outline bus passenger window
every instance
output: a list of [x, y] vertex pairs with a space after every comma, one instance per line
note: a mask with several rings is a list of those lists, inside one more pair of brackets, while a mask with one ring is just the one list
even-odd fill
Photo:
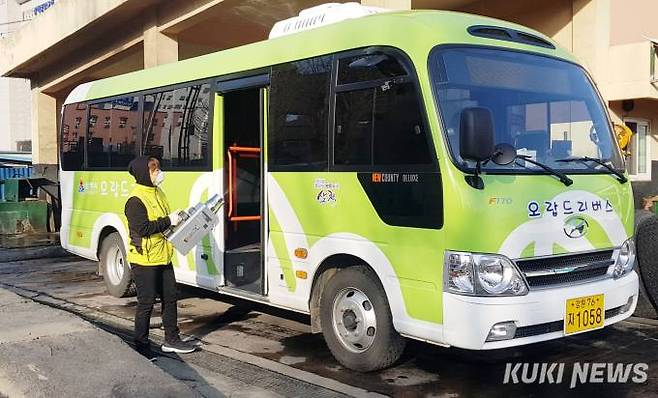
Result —
[[388, 81], [372, 88], [361, 90], [339, 92], [336, 97], [336, 121], [334, 135], [334, 165], [369, 165], [378, 166], [401, 165], [423, 165], [432, 164], [429, 142], [424, 126], [420, 106], [414, 86], [411, 82], [398, 84], [393, 81]]
[[[90, 105], [90, 115], [87, 138], [88, 166], [92, 168], [126, 168], [128, 163], [138, 155], [138, 143], [137, 139], [139, 118], [139, 106], [140, 96], [131, 96], [111, 100], [104, 102]], [[122, 125], [121, 119], [126, 120]]]
[[84, 161], [84, 139], [86, 132], [85, 127], [80, 121], [87, 118], [87, 104], [77, 103], [79, 104], [69, 104], [64, 107], [64, 112], [61, 125], [61, 165], [63, 170], [68, 171], [82, 170]]
[[374, 165], [404, 165], [427, 164], [432, 163], [428, 137], [424, 127], [420, 105], [416, 91], [412, 83], [396, 84], [390, 89], [378, 95], [375, 105], [375, 137], [373, 145]]
[[143, 153], [158, 158], [165, 169], [173, 170], [182, 169], [209, 168], [208, 137], [210, 91], [209, 84], [198, 84], [173, 90], [145, 95], [144, 102], [142, 145]]
[[273, 67], [271, 75], [268, 141], [268, 150], [269, 168], [273, 171], [321, 171], [327, 169], [327, 145], [328, 93], [331, 71], [331, 56], [325, 56], [277, 66]]
[[372, 116], [374, 93], [373, 89], [369, 89], [340, 93], [336, 97], [336, 116], [334, 160], [335, 164], [348, 165], [370, 165], [372, 161], [372, 147], [373, 123]]

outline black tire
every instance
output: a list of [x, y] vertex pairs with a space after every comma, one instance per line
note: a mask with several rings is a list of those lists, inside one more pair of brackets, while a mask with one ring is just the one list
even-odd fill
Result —
[[637, 259], [635, 269], [640, 277], [640, 295], [635, 315], [656, 319], [658, 308], [658, 219], [652, 212], [644, 210], [636, 211], [635, 234], [635, 238], [637, 255]]
[[[101, 243], [101, 248], [99, 257], [100, 267], [102, 271], [105, 284], [108, 291], [112, 296], [120, 298], [134, 296], [136, 293], [136, 288], [126, 254], [122, 239], [118, 233], [114, 232], [106, 236]], [[122, 257], [123, 272], [120, 279], [111, 277], [111, 275], [116, 275], [111, 268], [114, 254], [116, 253], [117, 249]]]
[[[338, 271], [328, 282], [323, 290], [320, 302], [320, 312], [322, 331], [326, 342], [333, 355], [341, 364], [350, 369], [361, 372], [369, 372], [389, 367], [397, 361], [403, 353], [406, 343], [406, 339], [399, 335], [393, 326], [390, 308], [383, 288], [374, 272], [366, 266], [353, 266]], [[340, 294], [348, 288], [354, 288], [366, 295], [372, 305], [367, 311], [373, 310], [376, 317], [376, 331], [374, 335], [374, 340], [368, 348], [361, 352], [350, 351], [340, 340], [333, 323], [334, 302]]]

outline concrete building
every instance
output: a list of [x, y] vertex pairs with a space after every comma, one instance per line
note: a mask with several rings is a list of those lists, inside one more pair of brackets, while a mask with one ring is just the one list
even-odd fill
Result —
[[[31, 96], [29, 80], [18, 78], [0, 78], [0, 150], [9, 151], [31, 151]], [[38, 4], [40, 0], [0, 0], [0, 39], [7, 37], [20, 28], [38, 14], [39, 10], [45, 10], [46, 5]], [[46, 4], [54, 4], [54, 0], [48, 0]]]
[[[57, 162], [57, 130], [60, 105], [72, 88], [82, 82], [150, 67], [264, 39], [275, 22], [298, 14], [299, 10], [326, 2], [322, 0], [194, 0], [178, 1], [156, 0], [61, 0], [10, 36], [0, 41], [0, 75], [29, 78], [32, 83], [32, 139], [35, 162], [41, 171], [52, 176]], [[362, 0], [363, 4], [399, 9], [445, 9], [481, 14], [520, 23], [543, 32], [574, 53], [593, 75], [616, 123], [624, 121], [636, 132], [633, 138], [628, 166], [639, 196], [658, 193], [658, 186], [650, 183], [658, 178], [658, 93], [655, 61], [658, 26], [650, 20], [658, 11], [658, 1], [647, 0]]]

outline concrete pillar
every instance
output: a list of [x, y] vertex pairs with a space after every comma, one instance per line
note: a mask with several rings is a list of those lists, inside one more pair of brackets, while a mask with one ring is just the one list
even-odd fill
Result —
[[574, 9], [573, 22], [573, 42], [572, 51], [574, 54], [592, 74], [596, 82], [602, 85], [607, 79], [608, 54], [610, 43], [610, 23], [611, 19], [610, 10], [610, 0], [574, 0], [573, 9]]
[[58, 111], [57, 106], [57, 102], [55, 98], [42, 92], [40, 87], [32, 88], [32, 147], [33, 163], [35, 166], [36, 172], [47, 177], [56, 176], [58, 160], [57, 139], [58, 135], [57, 120]]
[[146, 16], [144, 31], [144, 68], [148, 68], [177, 61], [179, 60], [178, 47], [178, 42], [175, 38], [162, 33], [159, 29], [158, 22], [157, 13], [154, 11]]
[[412, 5], [410, 0], [362, 0], [360, 4], [367, 6], [372, 6], [385, 8], [399, 10], [410, 10]]

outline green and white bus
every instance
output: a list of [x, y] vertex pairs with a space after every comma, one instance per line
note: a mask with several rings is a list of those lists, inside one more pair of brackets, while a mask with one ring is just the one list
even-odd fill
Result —
[[309, 11], [277, 28], [278, 33], [268, 40], [142, 71], [83, 84], [71, 93], [63, 107], [61, 139], [62, 246], [72, 253], [97, 261], [110, 293], [119, 297], [132, 293], [131, 270], [125, 256], [128, 234], [123, 208], [134, 182], [126, 171], [129, 160], [143, 153], [158, 157], [168, 176], [162, 187], [173, 209], [190, 207], [220, 192], [226, 198], [219, 226], [188, 255], [176, 254], [173, 261], [178, 282], [310, 315], [313, 333], [321, 332], [335, 357], [348, 368], [366, 371], [387, 367], [401, 356], [406, 338], [475, 350], [503, 348], [559, 338], [617, 323], [633, 314], [638, 298], [638, 277], [634, 270], [632, 191], [606, 108], [590, 77], [571, 55], [540, 33], [518, 25], [479, 16], [439, 11], [378, 12], [364, 8], [360, 18], [341, 18], [335, 5]]

